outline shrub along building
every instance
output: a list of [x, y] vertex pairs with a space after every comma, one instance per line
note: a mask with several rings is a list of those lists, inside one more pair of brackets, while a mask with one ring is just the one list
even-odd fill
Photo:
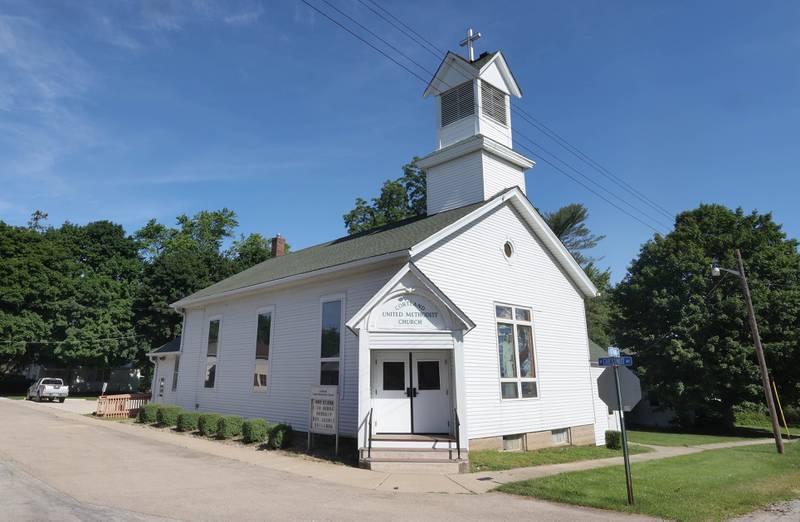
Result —
[[[602, 443], [603, 432], [594, 425], [608, 422], [608, 410], [597, 411], [587, 335], [584, 301], [597, 295], [595, 287], [527, 198], [524, 173], [535, 163], [512, 149], [510, 97], [522, 95], [503, 55], [495, 51], [471, 61], [448, 52], [423, 95], [436, 98], [438, 119], [437, 149], [417, 162], [427, 173], [427, 214], [283, 255], [283, 238], [275, 238], [272, 258], [172, 304], [184, 317], [182, 338], [150, 354], [156, 365], [153, 387], [159, 401], [198, 410], [231, 413], [291, 424], [298, 431], [308, 430], [310, 389], [316, 385], [338, 385], [340, 434], [358, 439], [363, 463], [372, 467], [407, 466], [416, 461], [462, 467], [469, 449], [531, 449], [554, 445]], [[454, 448], [462, 447], [460, 461]]]

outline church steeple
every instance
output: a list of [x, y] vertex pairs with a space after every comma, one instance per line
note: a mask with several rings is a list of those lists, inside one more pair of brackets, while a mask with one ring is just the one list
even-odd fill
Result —
[[461, 45], [468, 48], [466, 59], [452, 52], [448, 52], [424, 93], [424, 97], [435, 96], [437, 100], [437, 151], [421, 159], [417, 164], [427, 172], [428, 215], [490, 198], [496, 193], [512, 186], [518, 186], [525, 192], [524, 171], [533, 166], [533, 162], [512, 150], [512, 138], [510, 96], [521, 97], [522, 93], [501, 52], [483, 53], [475, 60], [472, 43], [482, 36], [470, 29]]

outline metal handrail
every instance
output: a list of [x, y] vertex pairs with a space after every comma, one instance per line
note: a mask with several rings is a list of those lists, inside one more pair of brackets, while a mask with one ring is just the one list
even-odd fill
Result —
[[368, 419], [369, 417], [368, 435], [369, 439], [368, 440], [368, 458], [371, 458], [372, 436], [372, 420], [373, 410], [371, 407], [369, 412]]
[[460, 461], [461, 455], [460, 432], [460, 422], [457, 411], [454, 407], [454, 409], [455, 431], [457, 450], [457, 456]]

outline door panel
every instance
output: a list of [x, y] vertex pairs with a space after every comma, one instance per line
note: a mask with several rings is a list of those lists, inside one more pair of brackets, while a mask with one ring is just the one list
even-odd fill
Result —
[[406, 389], [410, 387], [410, 377], [408, 365], [408, 352], [401, 352], [397, 353], [390, 353], [373, 356], [373, 399], [374, 409], [373, 416], [376, 433], [411, 433], [411, 403], [406, 393]]
[[414, 433], [450, 433], [449, 365], [447, 356], [435, 355], [423, 352], [414, 352], [413, 357], [413, 368], [412, 385], [417, 391], [413, 404]]

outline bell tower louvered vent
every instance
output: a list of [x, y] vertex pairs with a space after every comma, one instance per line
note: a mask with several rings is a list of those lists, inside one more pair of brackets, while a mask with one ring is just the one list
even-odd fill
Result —
[[506, 104], [507, 96], [499, 89], [482, 80], [481, 88], [482, 114], [503, 125], [507, 125], [507, 113]]
[[521, 97], [521, 92], [501, 52], [497, 51], [466, 59], [451, 52], [447, 54], [425, 91], [424, 96], [437, 97], [437, 150], [418, 160], [417, 165], [426, 172], [427, 212], [430, 215], [489, 199], [504, 190], [515, 186], [525, 194], [525, 171], [535, 165], [533, 161], [515, 152], [512, 147], [511, 97]]
[[475, 110], [475, 106], [473, 82], [469, 81], [455, 87], [441, 94], [441, 126], [443, 127], [474, 114]]

